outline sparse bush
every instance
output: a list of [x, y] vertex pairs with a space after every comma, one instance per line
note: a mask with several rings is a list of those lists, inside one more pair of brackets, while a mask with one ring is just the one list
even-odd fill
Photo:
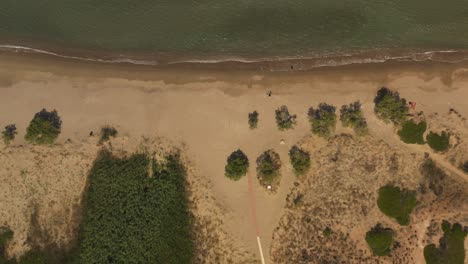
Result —
[[259, 115], [257, 111], [255, 111], [253, 112], [248, 114], [248, 119], [249, 127], [250, 129], [254, 129], [257, 128], [258, 122], [258, 117]]
[[439, 242], [440, 246], [438, 247], [434, 244], [427, 245], [424, 249], [424, 254], [425, 260], [427, 264], [463, 264], [465, 259], [464, 240], [468, 232], [462, 228], [460, 224], [456, 223], [452, 226], [448, 221], [443, 221], [442, 227], [444, 234]]
[[256, 161], [257, 167], [257, 175], [262, 185], [272, 185], [279, 175], [280, 173], [279, 171], [281, 167], [281, 163], [279, 154], [273, 150], [267, 150], [258, 157]]
[[465, 161], [465, 162], [460, 165], [462, 166], [460, 166], [463, 171], [468, 174], [468, 161]]
[[36, 113], [29, 125], [26, 132], [25, 139], [26, 141], [37, 144], [52, 144], [56, 139], [61, 132], [61, 128], [62, 122], [56, 110], [49, 112], [45, 109], [42, 109], [40, 112]]
[[367, 243], [371, 249], [374, 255], [379, 256], [385, 256], [389, 255], [393, 241], [393, 237], [394, 233], [392, 229], [388, 228], [383, 228], [379, 223], [368, 232], [367, 231], [365, 239]]
[[435, 195], [439, 195], [442, 194], [444, 185], [444, 180], [446, 177], [446, 175], [444, 171], [438, 167], [432, 159], [426, 159], [422, 164], [420, 169], [422, 174], [426, 180], [427, 180], [429, 189], [432, 190]]
[[0, 248], [3, 248], [7, 242], [13, 238], [13, 234], [14, 234], [12, 230], [9, 227], [3, 226], [1, 227], [0, 228]]
[[320, 103], [317, 109], [310, 107], [308, 113], [308, 117], [311, 124], [311, 129], [313, 133], [319, 136], [326, 138], [330, 137], [335, 130], [336, 126], [336, 109], [334, 106], [324, 103]]
[[421, 121], [418, 123], [414, 123], [416, 122], [412, 120], [408, 120], [403, 123], [401, 130], [398, 131], [398, 134], [403, 142], [409, 144], [424, 144], [425, 142], [423, 136], [426, 129], [427, 125], [425, 121]]
[[288, 110], [287, 106], [283, 105], [275, 111], [276, 122], [279, 130], [284, 130], [291, 129], [295, 126], [296, 122], [296, 115], [291, 115]]
[[290, 160], [296, 175], [302, 175], [306, 173], [309, 170], [310, 166], [310, 154], [306, 151], [303, 150], [297, 146], [294, 146], [290, 149], [289, 154]]
[[361, 105], [359, 101], [354, 102], [348, 105], [344, 105], [341, 107], [340, 114], [340, 119], [344, 127], [349, 127], [353, 128], [357, 135], [363, 135], [368, 133], [368, 129], [366, 120], [363, 116], [362, 110], [361, 109]]
[[328, 227], [326, 227], [323, 231], [323, 236], [326, 237], [330, 237], [332, 233], [332, 229]]
[[109, 137], [116, 137], [118, 133], [118, 131], [113, 127], [109, 126], [105, 126], [101, 128], [100, 137], [99, 143], [102, 143], [107, 141], [111, 138]]
[[450, 146], [450, 136], [446, 131], [442, 131], [440, 135], [431, 131], [430, 131], [426, 138], [428, 145], [435, 151], [439, 152], [443, 152], [447, 150]]
[[399, 93], [392, 91], [386, 87], [382, 87], [377, 93], [377, 95], [374, 100], [375, 106], [374, 110], [378, 118], [382, 119], [386, 122], [392, 122], [395, 124], [401, 123], [406, 120], [408, 112], [408, 106], [406, 101], [404, 98], [400, 98]]
[[416, 192], [405, 189], [401, 189], [398, 187], [390, 185], [387, 185], [380, 188], [377, 202], [378, 206], [382, 213], [390, 217], [395, 219], [401, 225], [408, 225], [410, 220], [409, 216], [416, 204]]
[[247, 156], [239, 149], [231, 153], [227, 160], [227, 164], [225, 167], [225, 175], [229, 178], [233, 180], [238, 180], [247, 173], [249, 165], [249, 162]]
[[2, 131], [2, 137], [4, 141], [4, 142], [7, 146], [15, 137], [17, 133], [16, 126], [15, 124], [10, 124], [5, 127], [4, 131]]

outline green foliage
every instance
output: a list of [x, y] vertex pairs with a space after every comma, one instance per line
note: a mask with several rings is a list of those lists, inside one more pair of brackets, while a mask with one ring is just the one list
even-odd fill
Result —
[[390, 217], [395, 219], [401, 225], [408, 225], [410, 220], [409, 216], [416, 204], [416, 192], [405, 189], [400, 190], [400, 188], [395, 186], [390, 185], [386, 185], [379, 189], [379, 194], [377, 202], [378, 206], [382, 213]]
[[362, 110], [361, 109], [361, 105], [359, 101], [354, 102], [348, 105], [343, 105], [340, 111], [340, 119], [344, 127], [349, 127], [353, 128], [357, 135], [364, 135], [368, 133], [368, 129], [366, 120], [363, 116]]
[[3, 226], [1, 227], [0, 228], [0, 264], [6, 263], [10, 262], [6, 259], [5, 254], [5, 247], [7, 242], [13, 238], [13, 232], [9, 227]]
[[[166, 156], [164, 163], [158, 163], [142, 154], [135, 154], [127, 158], [117, 158], [104, 151], [96, 160], [90, 172], [89, 185], [85, 199], [84, 215], [81, 227], [76, 263], [191, 263], [193, 259], [193, 242], [191, 232], [191, 221], [189, 213], [185, 178], [186, 172], [177, 153]], [[148, 175], [149, 167], [152, 163], [154, 175]]]
[[333, 232], [331, 228], [327, 227], [323, 230], [323, 236], [326, 237], [330, 237], [332, 233]]
[[466, 173], [468, 174], [468, 161], [466, 161], [460, 165], [461, 169]]
[[11, 125], [7, 125], [4, 130], [1, 134], [5, 144], [8, 145], [13, 139], [14, 141], [15, 136], [17, 133], [16, 129], [16, 125], [14, 124], [9, 124]]
[[374, 100], [375, 106], [374, 110], [378, 118], [382, 119], [386, 122], [392, 122], [395, 124], [401, 123], [406, 120], [408, 112], [408, 106], [406, 101], [404, 98], [400, 98], [399, 93], [392, 91], [386, 87], [382, 87], [378, 92]]
[[467, 235], [467, 231], [463, 229], [461, 225], [457, 223], [453, 224], [453, 227], [448, 221], [444, 221], [442, 225], [442, 229], [444, 230], [444, 234], [439, 242], [440, 246], [438, 247], [434, 244], [427, 245], [424, 249], [424, 256], [427, 264], [463, 264], [465, 259], [464, 240]]
[[62, 122], [56, 110], [49, 112], [45, 109], [42, 109], [40, 112], [36, 113], [29, 125], [24, 139], [32, 143], [41, 144], [52, 144], [61, 132], [61, 126]]
[[435, 195], [439, 195], [443, 193], [444, 181], [447, 175], [446, 174], [442, 169], [438, 167], [432, 159], [426, 159], [422, 164], [421, 169], [421, 173], [424, 177], [427, 180], [429, 189], [432, 190]]
[[101, 128], [100, 137], [99, 143], [102, 143], [107, 141], [111, 138], [109, 137], [116, 137], [118, 133], [118, 131], [113, 127], [109, 126], [105, 126]]
[[249, 165], [249, 162], [247, 156], [239, 149], [231, 153], [227, 160], [227, 164], [225, 167], [225, 176], [233, 180], [238, 180], [247, 173]]
[[280, 159], [279, 154], [272, 150], [267, 150], [258, 157], [256, 161], [257, 165], [257, 175], [263, 185], [273, 184], [274, 180], [280, 175], [279, 171], [281, 167], [281, 163]]
[[426, 129], [427, 125], [425, 121], [422, 121], [418, 123], [416, 123], [412, 120], [408, 120], [403, 123], [401, 130], [398, 131], [398, 134], [403, 142], [409, 144], [424, 144], [425, 142], [423, 136]]
[[255, 111], [253, 112], [248, 114], [248, 119], [249, 127], [250, 129], [254, 129], [257, 128], [258, 122], [258, 117], [259, 115], [257, 111]]
[[302, 175], [306, 173], [309, 170], [310, 166], [310, 154], [306, 151], [303, 150], [297, 146], [294, 146], [290, 149], [289, 154], [290, 160], [296, 175]]
[[295, 118], [296, 120], [296, 115], [291, 115], [288, 110], [287, 106], [283, 105], [275, 111], [275, 114], [277, 126], [279, 130], [285, 130], [294, 128], [294, 127], [296, 123]]
[[336, 109], [334, 106], [324, 103], [320, 103], [317, 109], [310, 107], [308, 111], [308, 117], [311, 124], [311, 129], [313, 133], [321, 137], [327, 138], [331, 136], [331, 134], [335, 131], [336, 125]]
[[430, 131], [426, 138], [428, 145], [435, 151], [439, 152], [443, 152], [447, 150], [450, 146], [450, 136], [446, 131], [442, 131], [440, 135], [431, 131]]
[[393, 235], [394, 233], [392, 229], [388, 228], [383, 228], [379, 223], [368, 232], [367, 232], [365, 238], [374, 255], [379, 256], [385, 256], [389, 255], [393, 241]]

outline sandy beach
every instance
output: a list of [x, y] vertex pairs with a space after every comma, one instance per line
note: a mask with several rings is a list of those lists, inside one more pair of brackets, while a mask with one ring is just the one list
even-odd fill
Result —
[[[41, 55], [0, 53], [0, 127], [15, 122], [19, 132], [13, 146], [25, 145], [24, 137], [25, 129], [35, 113], [44, 108], [49, 110], [56, 109], [63, 120], [62, 132], [56, 144], [62, 145], [69, 140], [81, 146], [80, 151], [84, 153], [97, 151], [95, 145], [89, 143], [89, 133], [98, 131], [103, 125], [111, 125], [118, 129], [120, 137], [136, 139], [160, 137], [182, 144], [186, 147], [188, 159], [192, 162], [195, 175], [208, 184], [213, 197], [223, 211], [223, 227], [236, 246], [258, 256], [257, 242], [250, 209], [247, 176], [236, 182], [231, 181], [224, 176], [224, 168], [227, 156], [233, 151], [239, 148], [245, 152], [253, 165], [254, 161], [264, 150], [272, 148], [278, 152], [285, 165], [281, 170], [282, 177], [278, 193], [272, 194], [261, 187], [257, 180], [253, 181], [258, 224], [266, 261], [270, 264], [270, 248], [274, 231], [285, 211], [286, 198], [297, 179], [287, 161], [289, 148], [311, 135], [307, 114], [308, 108], [326, 102], [339, 107], [357, 100], [361, 100], [371, 136], [408, 152], [422, 154], [430, 151], [428, 146], [404, 145], [399, 139], [393, 127], [377, 119], [373, 112], [373, 100], [378, 89], [385, 86], [400, 92], [401, 96], [417, 103], [417, 110], [422, 111], [428, 116], [435, 113], [446, 114], [451, 109], [455, 109], [462, 117], [468, 117], [468, 63], [402, 62], [350, 65], [339, 67], [325, 67], [307, 71], [290, 71], [276, 72], [268, 70], [277, 66], [248, 69], [227, 64], [215, 65], [177, 65], [162, 67], [141, 66], [122, 64], [114, 65], [83, 62], [50, 57]], [[280, 131], [276, 128], [274, 111], [282, 105], [287, 105], [291, 113], [298, 115], [297, 125], [294, 130]], [[0, 201], [0, 211], [17, 211], [17, 222], [26, 221], [27, 217], [19, 217], [27, 205], [19, 204], [14, 208], [8, 202]], [[260, 113], [258, 129], [250, 130], [247, 124], [247, 114], [255, 110]], [[327, 144], [325, 140], [314, 136], [313, 141], [319, 146]], [[336, 134], [352, 132], [338, 124]], [[457, 124], [460, 129], [467, 129], [468, 124], [465, 119]], [[0, 221], [13, 220], [7, 214], [1, 214]], [[252, 165], [249, 174], [256, 180], [255, 170]], [[440, 161], [452, 166], [440, 155]], [[466, 181], [466, 175], [454, 173]], [[84, 186], [76, 183], [77, 191]], [[266, 96], [268, 91], [272, 91], [272, 97]], [[72, 195], [79, 197], [79, 191]]]

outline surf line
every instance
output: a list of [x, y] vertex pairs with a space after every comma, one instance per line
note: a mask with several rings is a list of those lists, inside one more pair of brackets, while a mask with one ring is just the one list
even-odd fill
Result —
[[248, 188], [250, 200], [250, 205], [252, 214], [252, 218], [255, 230], [256, 235], [257, 243], [262, 264], [265, 264], [265, 261], [262, 248], [260, 236], [259, 228], [258, 226], [256, 213], [255, 198], [253, 188], [251, 173], [248, 173]]

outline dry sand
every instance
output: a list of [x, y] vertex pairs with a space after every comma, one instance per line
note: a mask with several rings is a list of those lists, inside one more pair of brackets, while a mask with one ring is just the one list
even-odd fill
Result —
[[[53, 151], [31, 146], [19, 147], [25, 143], [23, 139], [26, 127], [35, 113], [43, 108], [57, 109], [63, 121], [62, 132], [56, 144], [63, 145], [69, 138], [75, 145], [70, 148], [86, 156], [75, 162], [83, 164], [70, 169], [79, 176], [80, 182], [63, 175], [68, 169], [62, 163], [53, 165], [60, 171], [52, 177], [65, 177], [64, 187], [73, 184], [73, 192], [66, 195], [69, 202], [62, 205], [69, 208], [80, 196], [96, 146], [86, 142], [90, 131], [97, 131], [102, 125], [112, 125], [126, 138], [163, 137], [186, 146], [186, 154], [201, 179], [207, 181], [210, 194], [220, 210], [222, 227], [235, 247], [258, 256], [254, 227], [251, 218], [246, 176], [236, 183], [223, 176], [227, 155], [240, 147], [248, 156], [252, 165], [249, 172], [255, 180], [254, 160], [265, 150], [272, 148], [279, 153], [283, 162], [281, 184], [277, 193], [271, 194], [254, 181], [254, 188], [258, 222], [266, 259], [269, 264], [273, 232], [285, 212], [286, 198], [296, 180], [289, 165], [287, 153], [291, 146], [311, 134], [306, 114], [309, 107], [324, 101], [339, 106], [358, 100], [362, 101], [372, 137], [400, 147], [403, 152], [425, 153], [430, 151], [427, 146], [407, 146], [399, 141], [393, 127], [378, 120], [373, 113], [373, 99], [378, 88], [386, 86], [399, 91], [402, 96], [417, 103], [417, 110], [423, 111], [428, 115], [432, 113], [447, 114], [450, 108], [455, 108], [462, 117], [468, 117], [468, 64], [432, 64], [428, 63], [410, 64], [393, 63], [325, 68], [304, 72], [275, 72], [230, 70], [210, 70], [195, 68], [164, 69], [138, 66], [97, 64], [60, 60], [40, 56], [0, 53], [0, 126], [16, 123], [19, 133], [13, 145], [1, 151], [0, 164], [1, 192], [15, 202], [0, 201], [0, 223], [8, 222], [20, 236], [18, 243], [25, 241], [27, 217], [14, 218], [13, 214], [26, 214], [33, 190], [18, 192], [14, 188], [21, 185], [21, 168], [29, 166], [26, 161]], [[279, 131], [276, 127], [273, 111], [282, 105], [287, 105], [291, 113], [299, 115], [295, 130]], [[458, 178], [466, 182], [467, 176], [459, 171], [444, 155], [434, 155], [437, 159]], [[254, 110], [260, 113], [258, 129], [250, 130], [247, 123], [247, 114]], [[460, 120], [456, 131], [467, 130], [466, 120]], [[327, 144], [324, 139], [312, 138], [316, 144]], [[351, 132], [338, 126], [337, 132]], [[274, 93], [270, 98], [265, 93], [270, 90]], [[44, 170], [40, 177], [47, 177], [48, 173]], [[41, 198], [40, 203], [47, 203], [47, 198]], [[283, 138], [286, 144], [279, 145]], [[49, 162], [46, 157], [40, 162]], [[468, 141], [463, 135], [461, 141]]]

